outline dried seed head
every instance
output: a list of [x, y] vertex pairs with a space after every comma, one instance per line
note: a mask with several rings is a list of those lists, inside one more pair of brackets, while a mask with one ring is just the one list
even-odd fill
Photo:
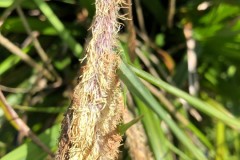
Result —
[[100, 159], [104, 160], [111, 159], [116, 159], [121, 140], [121, 136], [116, 131], [117, 125], [122, 121], [123, 105], [122, 95], [118, 78], [116, 72], [119, 62], [119, 56], [117, 53], [118, 48], [117, 43], [117, 33], [121, 25], [117, 21], [120, 1], [112, 0], [96, 0], [96, 14], [95, 19], [91, 27], [92, 34], [92, 38], [90, 41], [86, 50], [87, 54], [87, 61], [82, 74], [80, 83], [75, 88], [73, 95], [72, 103], [67, 112], [62, 124], [62, 132], [60, 138], [58, 151], [56, 157], [57, 160], [63, 159], [80, 160], [88, 160]]
[[[129, 149], [129, 151], [130, 155], [133, 160], [152, 160], [154, 159], [150, 150], [147, 143], [147, 137], [144, 131], [144, 129], [141, 123], [139, 122], [135, 124], [130, 128], [126, 131], [127, 140], [126, 138], [126, 144]], [[132, 113], [128, 110], [123, 114], [124, 123], [126, 123], [132, 120], [133, 118], [133, 117]], [[139, 138], [136, 138], [137, 137]]]

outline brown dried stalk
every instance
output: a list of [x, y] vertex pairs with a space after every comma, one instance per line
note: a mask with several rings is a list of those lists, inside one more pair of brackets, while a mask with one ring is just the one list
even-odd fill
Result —
[[119, 80], [116, 73], [119, 63], [119, 59], [117, 41], [117, 33], [120, 28], [120, 24], [117, 22], [119, 6], [122, 2], [119, 0], [96, 0], [96, 15], [91, 28], [92, 32], [92, 38], [90, 41], [86, 50], [87, 54], [86, 55], [87, 62], [83, 69], [83, 73], [80, 79], [81, 79], [79, 83], [75, 88], [73, 95], [72, 103], [69, 108], [62, 123], [62, 129], [59, 144], [59, 148], [55, 159], [60, 160], [69, 160], [67, 159], [76, 160], [93, 160], [98, 159], [103, 160], [112, 159], [116, 159], [121, 140], [121, 136], [116, 132], [117, 125], [122, 121], [123, 103]]
[[132, 0], [125, 0], [126, 2], [126, 7], [124, 7], [124, 11], [127, 19], [125, 22], [128, 33], [129, 33], [128, 38], [128, 50], [131, 61], [134, 62], [134, 61], [136, 57], [135, 51], [136, 45], [136, 32], [134, 26], [132, 12]]

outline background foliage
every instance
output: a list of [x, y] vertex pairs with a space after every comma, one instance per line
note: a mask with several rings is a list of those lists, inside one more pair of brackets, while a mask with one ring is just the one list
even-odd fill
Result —
[[[133, 9], [133, 19], [136, 35], [135, 61], [130, 61], [129, 57], [134, 56], [129, 52], [127, 47], [129, 43], [128, 34], [132, 31], [123, 26], [119, 38], [123, 52], [122, 56], [125, 62], [121, 64], [118, 74], [130, 92], [126, 96], [128, 108], [136, 115], [144, 115], [143, 122], [152, 152], [156, 159], [195, 159], [238, 160], [240, 156], [240, 139], [239, 135], [240, 125], [239, 117], [240, 73], [240, 39], [239, 2], [234, 0], [228, 1], [221, 0], [205, 1], [198, 0], [194, 1], [187, 0], [183, 1], [135, 0], [132, 5]], [[6, 96], [7, 100], [31, 129], [48, 146], [55, 152], [60, 124], [64, 112], [69, 104], [73, 87], [77, 82], [77, 77], [80, 73], [80, 65], [79, 60], [83, 55], [83, 49], [88, 39], [88, 30], [94, 15], [94, 1], [68, 0], [51, 0], [46, 2], [42, 0], [24, 1], [0, 0], [0, 30], [1, 34], [37, 63], [37, 66], [31, 66], [18, 55], [14, 54], [15, 50], [9, 51], [1, 40], [0, 55], [0, 87]], [[39, 154], [38, 159], [45, 159], [47, 154], [30, 142], [28, 138], [24, 138], [21, 133], [14, 129], [5, 117], [5, 113], [0, 109], [0, 156], [4, 159], [31, 159]], [[193, 49], [197, 57], [197, 64], [196, 73], [191, 74], [188, 69], [188, 62], [193, 63], [187, 55], [188, 46], [186, 45], [188, 37], [184, 33], [184, 29], [189, 29], [193, 31], [192, 39], [196, 44]], [[193, 76], [200, 87], [196, 95], [187, 94], [190, 83], [189, 76]], [[130, 159], [126, 148], [122, 147], [121, 159]], [[33, 42], [29, 32], [36, 37], [41, 45], [40, 49]], [[145, 80], [144, 85], [135, 74]], [[50, 76], [45, 73], [41, 67], [50, 72]], [[129, 26], [129, 21], [125, 21], [125, 26]], [[187, 28], [189, 23], [193, 27]], [[40, 70], [36, 68], [40, 66]]]

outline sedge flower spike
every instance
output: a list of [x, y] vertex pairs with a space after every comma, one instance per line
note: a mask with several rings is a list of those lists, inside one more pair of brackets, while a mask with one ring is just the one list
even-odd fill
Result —
[[118, 53], [117, 34], [120, 29], [120, 24], [116, 21], [120, 17], [118, 13], [121, 4], [121, 0], [96, 0], [96, 14], [93, 23], [91, 27], [92, 37], [86, 49], [86, 64], [83, 68], [83, 72], [77, 85], [74, 90], [72, 102], [63, 120], [61, 133], [59, 141], [58, 150], [55, 157], [56, 160], [108, 160], [117, 158], [119, 145], [122, 139], [117, 131], [117, 127], [122, 121], [122, 116], [124, 107], [120, 84], [116, 71], [118, 67], [120, 59]]
[[[135, 124], [130, 128], [126, 131], [126, 145], [129, 149], [129, 153], [132, 160], [154, 160], [152, 153], [148, 145], [147, 138], [146, 134], [145, 133], [144, 128], [141, 122], [138, 122]], [[130, 121], [134, 118], [133, 114], [128, 110], [124, 112], [123, 117], [124, 123], [126, 123]]]

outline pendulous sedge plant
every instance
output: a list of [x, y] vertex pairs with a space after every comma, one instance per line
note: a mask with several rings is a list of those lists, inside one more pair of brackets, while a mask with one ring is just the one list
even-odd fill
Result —
[[120, 17], [118, 13], [122, 0], [96, 0], [96, 13], [95, 18], [91, 27], [92, 37], [86, 49], [86, 65], [82, 67], [83, 72], [77, 85], [74, 90], [72, 102], [66, 114], [62, 123], [61, 133], [59, 141], [58, 150], [55, 157], [56, 160], [93, 160], [98, 159], [103, 160], [112, 159], [116, 159], [118, 152], [118, 148], [122, 139], [117, 131], [117, 127], [122, 121], [122, 116], [124, 107], [119, 79], [116, 74], [116, 73], [120, 60], [118, 52], [117, 38], [117, 34], [120, 28], [120, 24], [116, 20]]

